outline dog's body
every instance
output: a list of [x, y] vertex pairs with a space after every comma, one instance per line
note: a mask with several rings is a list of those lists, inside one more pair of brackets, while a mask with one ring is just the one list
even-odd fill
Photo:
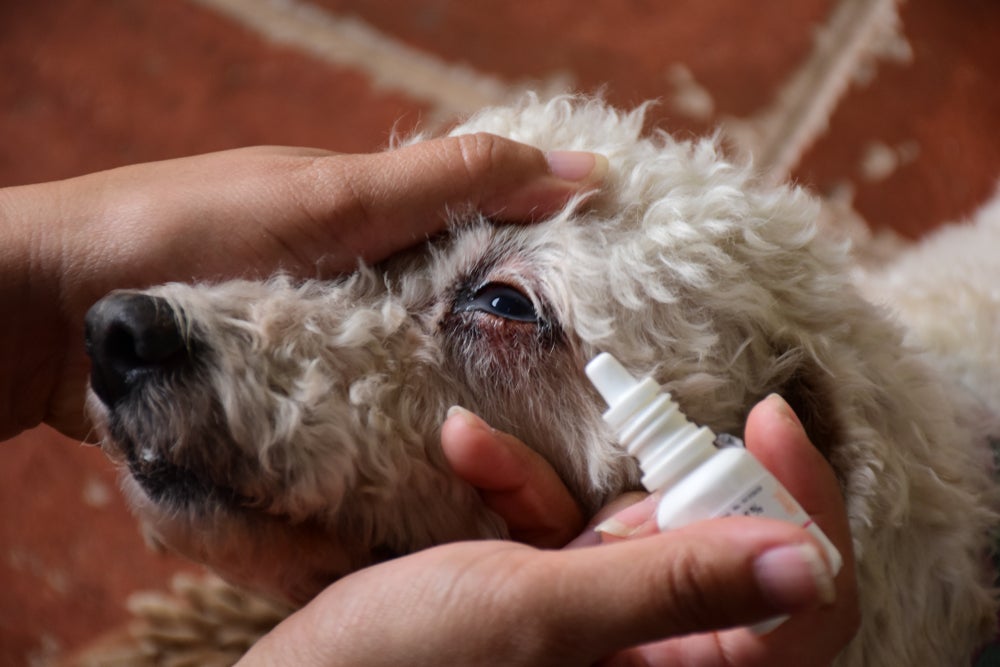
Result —
[[[987, 559], [991, 530], [998, 517], [986, 442], [999, 408], [957, 389], [903, 339], [903, 330], [852, 288], [847, 246], [815, 232], [816, 204], [799, 189], [758, 189], [749, 170], [724, 161], [714, 141], [678, 142], [665, 135], [642, 136], [642, 111], [620, 114], [599, 102], [565, 98], [485, 111], [454, 131], [498, 133], [544, 149], [584, 149], [607, 155], [611, 168], [606, 186], [582, 207], [573, 203], [546, 223], [499, 227], [477, 218], [458, 221], [447, 238], [336, 282], [296, 284], [282, 278], [208, 286], [168, 285], [137, 294], [114, 295], [94, 308], [89, 321], [96, 393], [90, 402], [110, 454], [127, 464], [126, 489], [156, 538], [241, 580], [304, 600], [330, 579], [383, 557], [455, 539], [504, 536], [502, 522], [483, 508], [474, 492], [450, 474], [437, 445], [446, 408], [459, 403], [538, 448], [588, 511], [637, 484], [636, 465], [615, 446], [600, 417], [602, 403], [583, 375], [582, 366], [599, 351], [610, 351], [637, 375], [654, 374], [694, 422], [739, 435], [749, 408], [770, 392], [782, 393], [801, 415], [812, 439], [835, 468], [845, 493], [858, 563], [862, 626], [840, 664], [960, 664], [988, 634], [997, 616]], [[120, 331], [137, 346], [156, 338], [156, 363], [124, 365]]]

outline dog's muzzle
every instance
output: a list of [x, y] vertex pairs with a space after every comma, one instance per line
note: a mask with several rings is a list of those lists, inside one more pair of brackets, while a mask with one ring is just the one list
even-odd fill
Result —
[[92, 361], [91, 388], [106, 406], [112, 407], [144, 384], [180, 370], [189, 365], [192, 359], [192, 348], [181, 333], [174, 311], [165, 300], [144, 294], [131, 292], [115, 292], [103, 298], [90, 308], [85, 319], [85, 339], [86, 349]]

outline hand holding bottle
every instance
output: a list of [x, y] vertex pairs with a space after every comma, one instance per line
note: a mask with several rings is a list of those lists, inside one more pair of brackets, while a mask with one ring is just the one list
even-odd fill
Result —
[[[661, 602], [665, 613], [682, 615], [681, 619], [661, 619], [661, 640], [613, 652], [604, 664], [647, 664], [652, 667], [680, 664], [719, 666], [828, 664], [854, 635], [859, 618], [852, 546], [843, 498], [833, 471], [807, 437], [796, 415], [781, 397], [773, 394], [751, 410], [744, 432], [748, 451], [783, 485], [821, 529], [843, 558], [843, 565], [835, 576], [823, 555], [823, 544], [805, 530], [793, 529], [795, 540], [760, 553], [751, 568], [735, 569], [728, 550], [741, 549], [760, 537], [759, 529], [772, 530], [785, 522], [743, 517], [702, 521], [662, 535], [655, 522], [660, 495], [626, 494], [602, 510], [568, 546], [584, 546], [628, 541], [637, 545], [646, 543], [661, 556], [671, 549], [667, 577], [676, 583]], [[509, 520], [516, 521], [518, 535], [541, 547], [566, 542], [569, 527], [582, 525], [579, 511], [553, 471], [540, 456], [509, 435], [495, 431], [468, 412], [456, 411], [447, 422], [441, 436], [445, 452], [457, 472], [478, 487], [487, 505]], [[638, 568], [622, 554], [609, 554], [605, 578], [620, 581], [623, 592]], [[758, 635], [743, 627], [733, 627], [740, 616], [748, 623], [769, 618], [779, 609], [793, 617], [770, 634]], [[765, 587], [773, 605], [771, 614], [736, 591], [747, 585]], [[595, 619], [596, 632], [613, 633], [616, 626], [607, 619]], [[610, 612], [606, 602], [596, 601], [588, 614], [597, 617]], [[644, 603], [637, 597], [633, 602], [636, 609]]]
[[[679, 529], [602, 546], [594, 529], [588, 529], [573, 543], [595, 545], [590, 548], [551, 550], [506, 541], [481, 541], [445, 545], [365, 569], [339, 581], [257, 644], [240, 664], [377, 665], [503, 664], [508, 665], [690, 665], [724, 667], [823, 665], [829, 663], [852, 637], [858, 622], [855, 578], [844, 505], [833, 472], [813, 447], [789, 407], [777, 396], [758, 404], [748, 418], [745, 434], [748, 448], [793, 494], [845, 557], [844, 567], [835, 578], [820, 556], [821, 549], [810, 532], [783, 521], [738, 517], [701, 521]], [[585, 520], [548, 463], [513, 437], [496, 431], [465, 410], [455, 410], [442, 430], [442, 447], [456, 471], [480, 489], [485, 503], [511, 522], [514, 534], [531, 544], [551, 547], [568, 541]], [[759, 637], [742, 626], [777, 614], [792, 613], [792, 618], [773, 632]], [[616, 516], [620, 524], [641, 528], [654, 514], [652, 505], [644, 512], [631, 507]]]
[[[691, 424], [669, 394], [662, 391], [652, 378], [637, 380], [609, 353], [601, 353], [586, 366], [586, 373], [610, 407], [603, 415], [622, 447], [637, 460], [643, 473], [642, 483], [649, 491], [661, 493], [656, 510], [656, 525], [661, 530], [674, 530], [703, 519], [737, 516], [760, 516], [789, 522], [809, 530], [820, 544], [829, 569], [836, 576], [844, 562], [841, 555], [819, 527], [782, 485], [736, 438], [727, 438], [738, 446], [716, 447], [717, 436], [709, 428]], [[758, 634], [769, 633], [788, 618], [779, 616], [751, 627]]]

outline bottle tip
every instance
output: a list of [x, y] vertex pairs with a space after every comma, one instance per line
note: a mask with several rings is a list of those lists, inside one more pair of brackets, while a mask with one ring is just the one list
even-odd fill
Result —
[[585, 370], [588, 377], [609, 406], [614, 406], [624, 394], [626, 394], [638, 381], [610, 354], [605, 352], [600, 354], [588, 363]]

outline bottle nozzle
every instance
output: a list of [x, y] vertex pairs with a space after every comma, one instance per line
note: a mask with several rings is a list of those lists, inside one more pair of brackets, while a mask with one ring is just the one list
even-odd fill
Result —
[[690, 424], [678, 407], [650, 376], [638, 381], [609, 353], [601, 353], [586, 366], [586, 374], [610, 407], [603, 416], [622, 447], [638, 460], [644, 474], [642, 483], [651, 491], [662, 488], [714, 453], [713, 443], [715, 436], [709, 429]]
[[613, 406], [619, 403], [622, 397], [636, 385], [637, 381], [611, 354], [605, 352], [600, 354], [588, 363], [585, 369], [587, 376], [609, 406]]

